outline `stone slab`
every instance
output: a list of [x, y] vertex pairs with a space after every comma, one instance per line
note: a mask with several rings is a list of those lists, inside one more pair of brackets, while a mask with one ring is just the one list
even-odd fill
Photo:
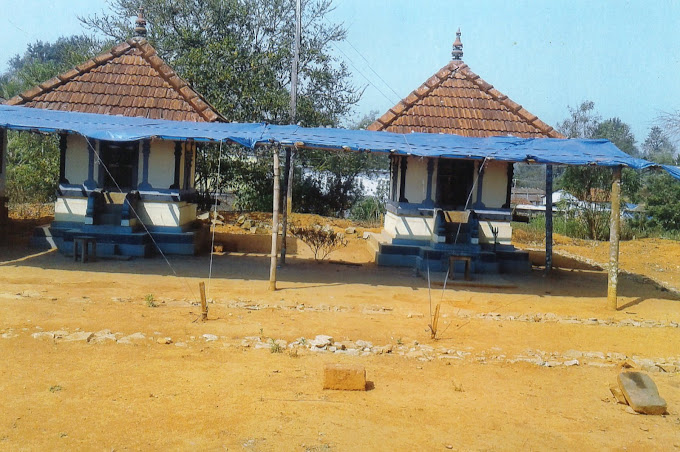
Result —
[[667, 405], [665, 400], [660, 397], [658, 390], [654, 382], [647, 374], [640, 372], [621, 372], [618, 376], [619, 385], [630, 407], [639, 413], [654, 415], [659, 415], [664, 414], [667, 410]]
[[329, 363], [324, 366], [324, 389], [343, 390], [349, 390], [366, 391], [366, 372], [364, 367], [359, 365], [335, 364]]

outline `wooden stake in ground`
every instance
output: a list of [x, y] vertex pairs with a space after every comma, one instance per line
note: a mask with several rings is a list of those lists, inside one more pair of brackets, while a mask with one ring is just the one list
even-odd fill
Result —
[[207, 320], [208, 311], [206, 298], [205, 291], [205, 283], [200, 281], [199, 286], [201, 301], [201, 318], [202, 322]]
[[608, 279], [608, 308], [614, 310], [618, 309], [617, 298], [619, 255], [620, 221], [620, 201], [621, 181], [622, 167], [618, 166], [613, 169], [613, 178], [611, 194], [610, 241], [610, 253]]
[[279, 226], [278, 221], [280, 194], [280, 187], [279, 174], [280, 170], [279, 165], [279, 146], [273, 147], [273, 170], [274, 176], [273, 199], [272, 235], [272, 242], [270, 268], [270, 283], [269, 288], [272, 292], [276, 290], [276, 278], [277, 252], [278, 232]]

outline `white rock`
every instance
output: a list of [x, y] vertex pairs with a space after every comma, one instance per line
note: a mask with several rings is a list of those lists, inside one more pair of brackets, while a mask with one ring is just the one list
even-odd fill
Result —
[[[33, 339], [50, 339], [50, 340], [54, 338], [54, 334], [51, 332], [37, 332], [32, 334]], [[4, 338], [4, 333], [3, 336]]]
[[362, 349], [369, 348], [369, 349], [374, 345], [370, 342], [361, 340], [357, 340], [355, 343], [357, 347], [362, 348]]
[[75, 332], [63, 338], [63, 340], [67, 342], [78, 341], [84, 341], [88, 342], [94, 337], [94, 333], [92, 332]]
[[564, 363], [565, 366], [577, 366], [580, 364], [578, 360], [577, 359], [574, 359], [566, 361]]
[[309, 341], [310, 345], [313, 347], [321, 348], [332, 345], [333, 343], [333, 339], [331, 336], [323, 335], [317, 335], [314, 339]]
[[205, 340], [207, 342], [216, 341], [218, 340], [218, 336], [211, 334], [203, 334], [202, 336]]

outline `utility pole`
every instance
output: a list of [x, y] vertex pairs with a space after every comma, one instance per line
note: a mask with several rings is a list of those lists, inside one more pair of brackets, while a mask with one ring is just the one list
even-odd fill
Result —
[[[286, 189], [284, 193], [284, 206], [282, 222], [282, 246], [280, 258], [280, 265], [285, 265], [287, 246], [286, 242], [287, 238], [287, 229], [288, 217], [292, 211], [292, 190], [294, 170], [294, 159], [295, 155], [291, 148], [287, 147], [285, 157], [285, 185]], [[296, 16], [294, 51], [291, 74], [290, 122], [292, 124], [296, 124], [297, 98], [298, 70], [300, 49], [301, 31], [301, 0], [296, 0], [296, 5], [295, 18]]]

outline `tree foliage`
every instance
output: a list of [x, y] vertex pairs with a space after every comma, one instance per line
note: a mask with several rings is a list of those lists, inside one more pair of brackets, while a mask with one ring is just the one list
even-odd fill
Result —
[[[609, 168], [594, 166], [568, 166], [557, 181], [557, 187], [565, 190], [584, 203], [579, 206], [580, 211], [578, 218], [591, 239], [603, 240], [607, 238], [609, 234], [608, 226], [609, 214], [608, 205], [612, 182], [612, 173]], [[571, 116], [559, 124], [559, 131], [569, 138], [604, 138], [609, 140], [621, 150], [633, 156], [638, 156], [639, 152], [635, 144], [635, 139], [629, 125], [617, 118], [612, 118], [602, 121], [599, 115], [594, 111], [594, 102], [585, 100], [577, 109], [568, 108]], [[640, 187], [640, 178], [638, 173], [629, 169], [624, 169], [622, 175], [622, 199], [636, 200]]]
[[[7, 194], [11, 203], [43, 203], [53, 200], [58, 177], [59, 161], [58, 141], [56, 137], [26, 133], [10, 132], [8, 136], [7, 165]], [[61, 37], [53, 43], [37, 42], [29, 45], [23, 55], [16, 55], [10, 60], [8, 70], [0, 76], [0, 96], [10, 98], [47, 80], [85, 61], [100, 51], [103, 44], [95, 39], [84, 36]]]
[[657, 163], [670, 165], [677, 164], [676, 155], [677, 151], [675, 146], [669, 138], [660, 127], [654, 126], [650, 131], [642, 146], [643, 154], [643, 158]]
[[[166, 61], [230, 121], [289, 123], [289, 94], [294, 35], [294, 2], [287, 0], [110, 0], [109, 5], [113, 13], [81, 19], [87, 26], [120, 41], [132, 35], [132, 18], [143, 6], [148, 28], [148, 39]], [[350, 84], [348, 68], [330, 54], [329, 46], [345, 38], [344, 26], [328, 22], [328, 14], [332, 9], [330, 0], [310, 0], [304, 2], [299, 74], [298, 107], [296, 122], [306, 126], [336, 125], [359, 98], [358, 90]]]

